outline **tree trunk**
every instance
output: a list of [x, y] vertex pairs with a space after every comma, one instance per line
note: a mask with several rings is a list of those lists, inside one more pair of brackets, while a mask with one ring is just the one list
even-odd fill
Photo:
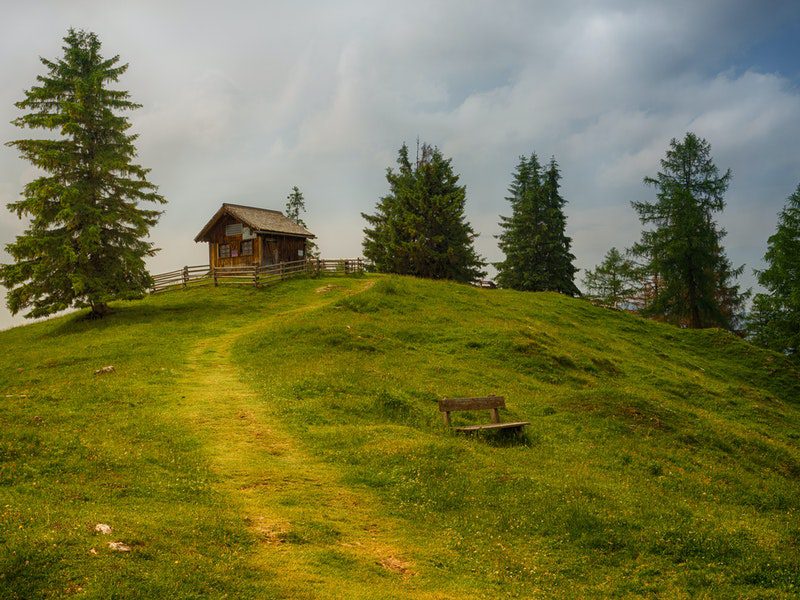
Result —
[[92, 302], [91, 305], [91, 313], [87, 316], [91, 319], [97, 319], [102, 318], [108, 314], [110, 310], [107, 304], [103, 302], [96, 303]]
[[690, 272], [688, 290], [688, 295], [690, 314], [690, 328], [699, 329], [703, 327], [698, 302], [699, 302], [695, 277], [693, 272]]

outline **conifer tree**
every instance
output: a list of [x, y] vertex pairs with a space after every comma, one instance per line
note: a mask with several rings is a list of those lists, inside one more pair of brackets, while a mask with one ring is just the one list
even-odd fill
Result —
[[494, 264], [498, 272], [496, 279], [500, 286], [520, 290], [541, 290], [546, 288], [546, 276], [545, 265], [537, 251], [541, 237], [541, 206], [539, 200], [541, 193], [541, 167], [535, 153], [528, 158], [521, 156], [508, 189], [509, 195], [505, 199], [510, 203], [512, 211], [510, 217], [500, 216], [500, 227], [504, 230], [498, 237], [499, 247], [505, 256], [505, 260]]
[[298, 186], [293, 186], [291, 191], [287, 198], [287, 202], [285, 208], [285, 216], [302, 227], [307, 227], [301, 216], [301, 213], [306, 211], [304, 197]]
[[656, 202], [632, 202], [643, 225], [653, 225], [653, 229], [643, 230], [641, 241], [634, 246], [633, 251], [647, 260], [646, 272], [658, 274], [659, 288], [644, 309], [645, 313], [661, 316], [671, 321], [697, 328], [715, 326], [731, 328], [736, 324], [746, 295], [741, 293], [734, 280], [742, 272], [743, 266], [734, 270], [721, 245], [725, 232], [714, 223], [714, 214], [724, 209], [724, 196], [732, 176], [729, 170], [721, 175], [710, 155], [710, 143], [689, 132], [682, 141], [672, 140], [657, 177], [645, 177], [645, 183], [657, 188]]
[[506, 259], [494, 265], [498, 270], [497, 280], [501, 286], [524, 291], [555, 291], [574, 296], [580, 294], [574, 283], [574, 276], [577, 270], [573, 265], [574, 256], [570, 253], [571, 239], [565, 235], [566, 221], [563, 209], [566, 202], [560, 194], [560, 173], [555, 158], [551, 159], [546, 171], [543, 170], [535, 153], [527, 157], [520, 157], [506, 200], [511, 204], [512, 213], [510, 217], [500, 216], [500, 226], [504, 231], [498, 236], [500, 248]]
[[586, 288], [586, 296], [593, 301], [603, 306], [620, 309], [632, 305], [633, 301], [639, 290], [639, 274], [635, 264], [621, 253], [613, 246], [606, 254], [602, 263], [596, 266], [594, 270], [587, 270], [584, 275], [583, 283]]
[[156, 251], [145, 239], [161, 212], [139, 208], [139, 202], [164, 203], [155, 186], [147, 180], [148, 170], [134, 163], [136, 135], [129, 134], [130, 122], [120, 112], [138, 108], [126, 91], [109, 89], [127, 69], [117, 55], [107, 60], [100, 55], [101, 44], [95, 34], [70, 29], [63, 45], [64, 56], [56, 60], [40, 59], [47, 71], [15, 106], [29, 112], [13, 121], [16, 126], [55, 132], [46, 139], [25, 139], [9, 142], [24, 158], [46, 173], [25, 186], [20, 200], [8, 204], [10, 211], [31, 218], [26, 231], [5, 247], [16, 262], [0, 266], [0, 280], [9, 290], [6, 303], [13, 314], [30, 307], [26, 317], [41, 317], [72, 307], [90, 307], [92, 317], [105, 315], [110, 300], [140, 298], [152, 282], [143, 260]]
[[748, 319], [748, 331], [755, 343], [788, 355], [796, 360], [800, 360], [800, 184], [789, 198], [780, 214], [776, 231], [768, 240], [768, 249], [764, 258], [768, 266], [764, 270], [756, 272], [760, 284], [766, 288], [767, 292], [757, 294], [754, 299], [753, 307]]
[[407, 146], [403, 144], [398, 154], [398, 170], [386, 169], [390, 192], [380, 199], [374, 215], [362, 214], [369, 226], [364, 229], [365, 237], [363, 244], [364, 254], [378, 271], [468, 282], [485, 275], [481, 268], [485, 264], [475, 251], [473, 243], [477, 235], [465, 218], [466, 187], [458, 184], [459, 177], [453, 172], [450, 159], [446, 159], [437, 148], [423, 144], [420, 155], [413, 166], [409, 159]]
[[548, 168], [544, 175], [544, 181], [542, 186], [544, 201], [545, 245], [544, 252], [548, 277], [548, 290], [578, 297], [580, 293], [574, 282], [574, 278], [577, 271], [573, 264], [575, 257], [570, 251], [572, 240], [566, 234], [566, 218], [563, 209], [567, 201], [560, 195], [560, 184], [561, 174], [554, 156], [550, 161]]
[[[291, 220], [307, 229], [307, 226], [301, 216], [301, 212], [306, 212], [304, 197], [298, 186], [293, 186], [291, 192], [287, 197], [287, 201], [285, 209], [285, 215]], [[316, 257], [320, 254], [316, 243], [311, 239], [306, 239], [306, 245], [305, 252], [307, 257]]]

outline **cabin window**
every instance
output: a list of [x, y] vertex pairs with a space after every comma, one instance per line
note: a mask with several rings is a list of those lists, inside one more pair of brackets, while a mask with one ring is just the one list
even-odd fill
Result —
[[253, 244], [252, 240], [246, 240], [241, 242], [241, 256], [252, 256], [253, 252]]
[[226, 225], [225, 232], [226, 236], [232, 236], [241, 235], [243, 232], [243, 227], [242, 223], [234, 223]]
[[298, 249], [298, 257], [302, 258], [304, 255], [304, 250], [302, 249]]
[[226, 244], [218, 244], [218, 258], [230, 258], [231, 254], [231, 250], [230, 245]]

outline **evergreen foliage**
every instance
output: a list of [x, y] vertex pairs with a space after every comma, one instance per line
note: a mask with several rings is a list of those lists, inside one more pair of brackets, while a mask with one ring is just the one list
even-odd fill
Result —
[[584, 275], [583, 283], [587, 291], [586, 296], [594, 302], [610, 308], [624, 308], [633, 304], [634, 300], [640, 289], [640, 273], [633, 261], [627, 258], [613, 246], [606, 254], [602, 263], [596, 266], [594, 270], [587, 270]]
[[[307, 229], [307, 226], [301, 216], [301, 212], [306, 212], [304, 197], [298, 186], [293, 186], [291, 192], [287, 197], [287, 201], [285, 209], [285, 216], [299, 225]], [[319, 252], [317, 244], [311, 239], [307, 239], [305, 252], [307, 257], [319, 257]]]
[[660, 282], [643, 312], [696, 328], [718, 326], [731, 329], [736, 325], [746, 297], [734, 281], [744, 267], [733, 268], [726, 256], [721, 243], [725, 233], [713, 220], [714, 214], [722, 211], [725, 205], [724, 196], [731, 178], [730, 169], [721, 175], [710, 155], [710, 143], [689, 132], [682, 141], [672, 140], [656, 177], [645, 177], [645, 183], [657, 188], [656, 202], [632, 202], [643, 225], [652, 225], [654, 229], [644, 230], [640, 241], [633, 248], [634, 253], [646, 260], [646, 270]]
[[512, 213], [510, 217], [500, 216], [500, 227], [504, 230], [499, 236], [499, 247], [505, 255], [505, 260], [495, 264], [498, 271], [497, 281], [501, 286], [524, 291], [556, 291], [572, 296], [581, 294], [573, 282], [577, 269], [572, 265], [575, 258], [570, 252], [571, 238], [566, 236], [566, 220], [563, 209], [566, 202], [560, 193], [560, 171], [554, 158], [549, 162], [547, 169], [543, 170], [535, 153], [527, 157], [521, 157], [508, 190]]
[[285, 216], [302, 227], [308, 228], [301, 216], [301, 212], [306, 212], [304, 197], [298, 186], [293, 186], [291, 192], [287, 197], [287, 201], [285, 209]]
[[768, 249], [764, 258], [768, 265], [765, 270], [756, 272], [760, 284], [766, 288], [767, 292], [758, 294], [754, 297], [753, 307], [748, 320], [748, 330], [755, 343], [789, 355], [796, 360], [800, 360], [800, 184], [789, 198], [786, 205], [780, 214], [776, 231], [768, 240]]
[[382, 272], [412, 275], [422, 277], [470, 282], [486, 274], [482, 269], [485, 264], [474, 249], [474, 240], [477, 235], [465, 218], [466, 187], [458, 184], [459, 176], [453, 172], [450, 159], [446, 159], [437, 148], [423, 143], [420, 155], [413, 166], [409, 159], [407, 146], [403, 144], [398, 153], [398, 170], [387, 169], [386, 177], [390, 188], [389, 193], [378, 201], [374, 215], [362, 214], [368, 225], [364, 230], [363, 248], [365, 257], [373, 263], [375, 269]]
[[26, 317], [41, 317], [72, 307], [91, 307], [93, 316], [103, 316], [110, 300], [140, 298], [152, 282], [143, 260], [157, 251], [145, 238], [160, 215], [160, 211], [139, 209], [138, 202], [164, 203], [155, 186], [147, 180], [148, 170], [134, 163], [136, 135], [127, 133], [131, 123], [118, 112], [139, 108], [125, 91], [108, 89], [128, 68], [115, 56], [107, 60], [100, 55], [101, 44], [95, 34], [71, 29], [64, 39], [64, 57], [54, 61], [40, 59], [48, 70], [15, 106], [29, 112], [13, 121], [17, 127], [48, 130], [60, 134], [48, 139], [23, 139], [7, 143], [45, 174], [23, 187], [22, 199], [7, 205], [19, 217], [30, 217], [28, 229], [5, 248], [16, 262], [0, 266], [0, 280], [9, 290], [6, 303], [13, 314], [30, 307]]

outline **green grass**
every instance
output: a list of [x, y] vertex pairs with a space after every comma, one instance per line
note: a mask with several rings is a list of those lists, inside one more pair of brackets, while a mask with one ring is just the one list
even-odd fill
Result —
[[[70, 316], [0, 333], [0, 597], [103, 597], [360, 598], [631, 597], [796, 597], [800, 586], [800, 376], [783, 357], [756, 348], [724, 332], [681, 330], [553, 294], [526, 294], [396, 277], [336, 278], [295, 280], [270, 289], [205, 288], [169, 293], [118, 306], [111, 318], [90, 323]], [[506, 419], [532, 421], [524, 436], [456, 436], [444, 427], [435, 402], [442, 396], [504, 394]], [[459, 424], [489, 420], [486, 414], [455, 413]], [[113, 539], [131, 545], [130, 554], [113, 553], [106, 544]], [[93, 532], [100, 521], [115, 528], [110, 537]], [[95, 377], [94, 369], [113, 364], [115, 373]]]

